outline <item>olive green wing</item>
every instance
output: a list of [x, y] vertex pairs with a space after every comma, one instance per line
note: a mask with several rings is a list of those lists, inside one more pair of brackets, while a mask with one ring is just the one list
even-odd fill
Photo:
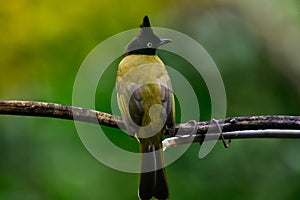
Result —
[[133, 83], [124, 85], [117, 82], [116, 86], [117, 92], [117, 99], [119, 108], [123, 119], [125, 123], [125, 126], [129, 135], [133, 136], [139, 131], [139, 127], [140, 127], [142, 123], [142, 119], [144, 112], [144, 110], [142, 104], [142, 99], [141, 94], [137, 85]]
[[161, 85], [161, 89], [162, 105], [165, 109], [167, 114], [167, 117], [165, 125], [167, 130], [170, 134], [175, 135], [175, 102], [171, 84], [169, 79], [166, 83], [167, 88], [163, 85]]

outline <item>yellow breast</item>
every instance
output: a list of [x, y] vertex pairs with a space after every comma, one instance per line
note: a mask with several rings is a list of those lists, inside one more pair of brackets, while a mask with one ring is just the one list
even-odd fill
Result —
[[[164, 75], [168, 72], [166, 72], [164, 64], [158, 56], [154, 55], [131, 55], [127, 56], [120, 62], [117, 73], [117, 79], [123, 76], [127, 73], [136, 68], [141, 67], [141, 70], [139, 70], [139, 76], [141, 76], [147, 78], [151, 78], [156, 79], [160, 77], [162, 75]], [[152, 68], [150, 67], [145, 67], [142, 69], [143, 66], [148, 66], [150, 65], [154, 65], [157, 66]], [[158, 69], [157, 65], [158, 67], [159, 65], [159, 71]]]

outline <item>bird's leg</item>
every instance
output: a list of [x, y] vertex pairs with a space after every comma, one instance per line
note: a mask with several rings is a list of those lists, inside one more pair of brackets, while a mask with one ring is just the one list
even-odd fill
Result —
[[226, 143], [223, 133], [223, 132], [219, 123], [216, 119], [212, 119], [212, 123], [213, 121], [216, 125], [218, 129], [221, 136], [221, 139], [223, 144], [225, 148], [228, 148], [231, 142], [231, 139], [229, 139], [228, 143]]

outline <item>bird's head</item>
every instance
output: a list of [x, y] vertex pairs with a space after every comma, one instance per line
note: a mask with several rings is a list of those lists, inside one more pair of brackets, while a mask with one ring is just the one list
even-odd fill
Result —
[[131, 40], [126, 49], [125, 55], [133, 54], [154, 55], [156, 54], [156, 49], [160, 46], [171, 42], [173, 40], [167, 39], [161, 39], [156, 35], [154, 33], [150, 25], [150, 22], [148, 16], [145, 16], [141, 25], [140, 26], [141, 30], [139, 34]]

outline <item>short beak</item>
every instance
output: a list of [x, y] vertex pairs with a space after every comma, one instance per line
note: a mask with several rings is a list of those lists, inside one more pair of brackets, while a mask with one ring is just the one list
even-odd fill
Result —
[[172, 40], [170, 39], [160, 39], [161, 41], [160, 40], [159, 46], [172, 42]]

